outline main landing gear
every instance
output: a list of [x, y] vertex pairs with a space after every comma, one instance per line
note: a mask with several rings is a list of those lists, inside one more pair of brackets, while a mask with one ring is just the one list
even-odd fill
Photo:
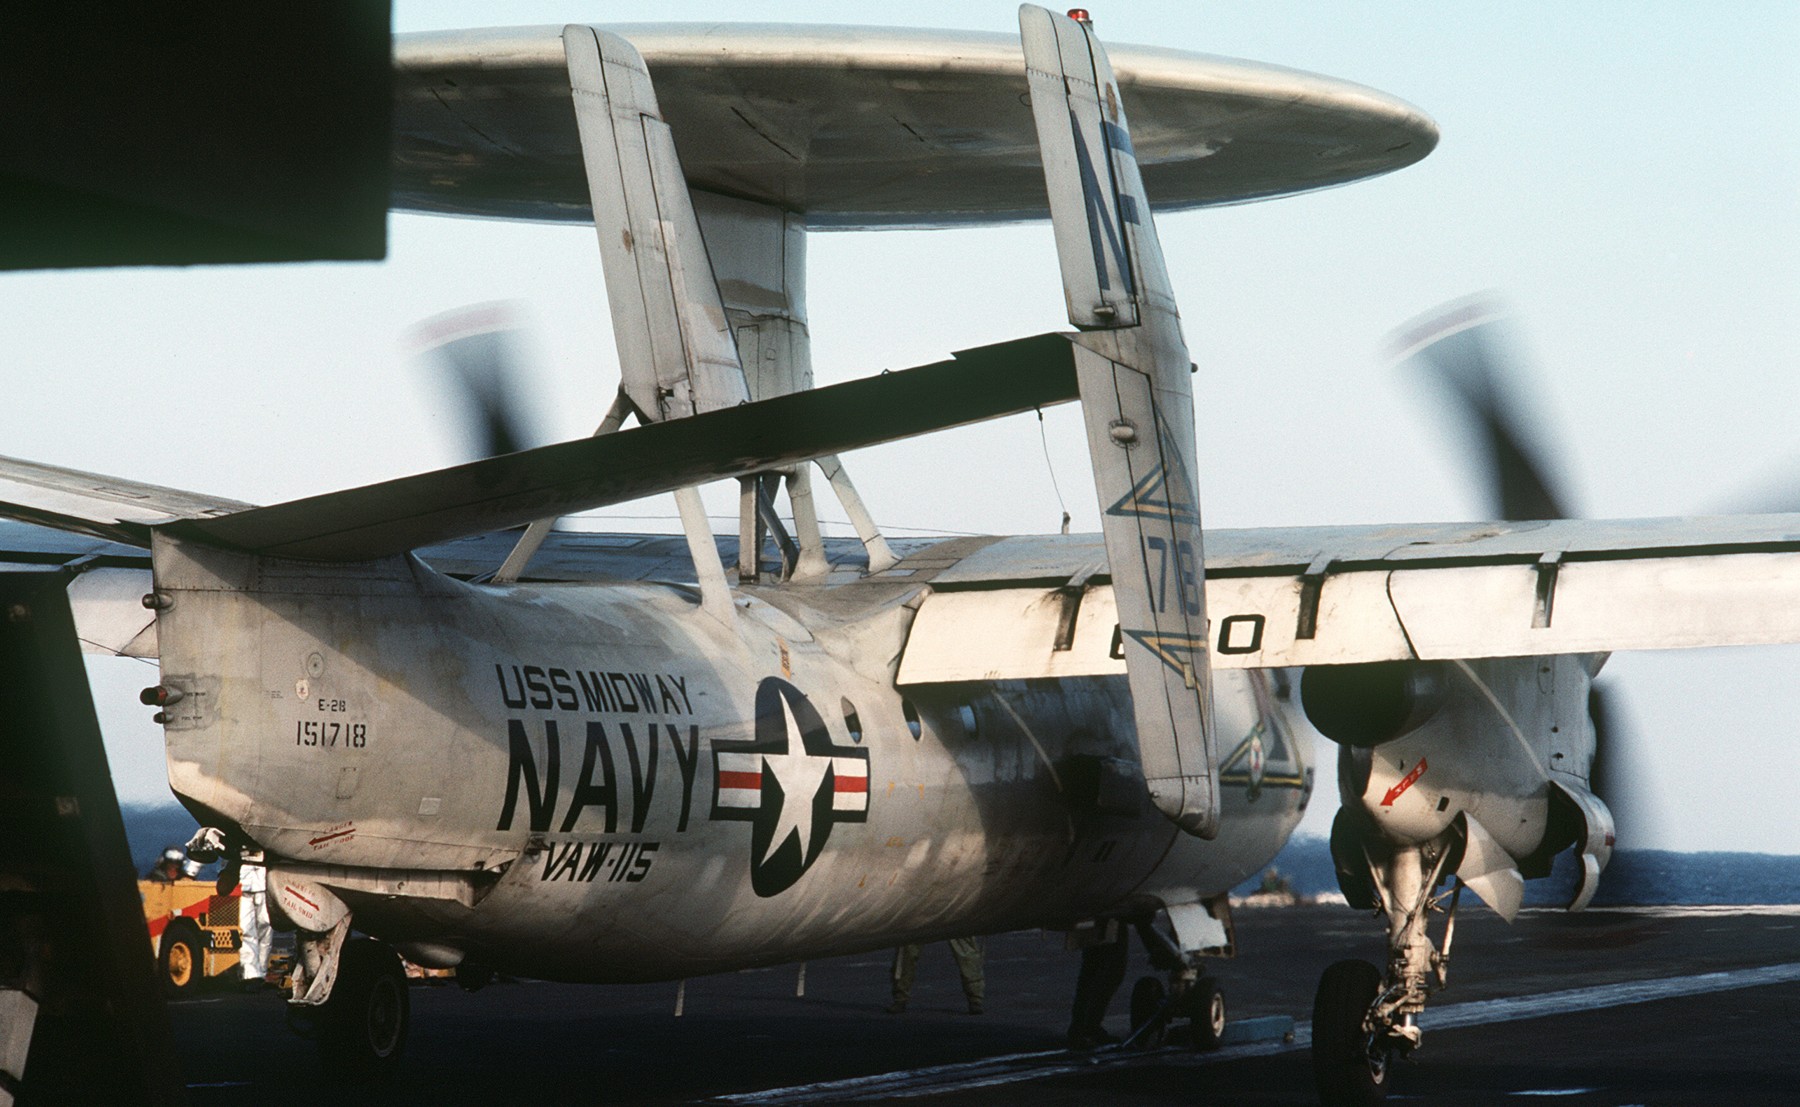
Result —
[[1145, 919], [1137, 928], [1154, 968], [1167, 972], [1167, 983], [1155, 976], [1141, 977], [1133, 987], [1129, 1006], [1131, 1031], [1126, 1044], [1152, 1048], [1166, 1044], [1177, 1044], [1200, 1050], [1217, 1049], [1225, 1032], [1227, 1017], [1225, 998], [1218, 982], [1205, 973], [1205, 962], [1198, 950], [1183, 949], [1178, 935], [1170, 936]]
[[1227, 1020], [1225, 997], [1217, 982], [1194, 966], [1184, 965], [1171, 973], [1168, 987], [1156, 976], [1143, 976], [1134, 985], [1130, 999], [1130, 1022], [1132, 1030], [1125, 1044], [1151, 1048], [1167, 1044], [1182, 1044], [1198, 1050], [1216, 1049], [1222, 1040]]
[[350, 1083], [369, 1083], [389, 1078], [400, 1062], [410, 1027], [410, 1000], [407, 978], [400, 957], [386, 945], [369, 937], [346, 940], [335, 934], [302, 934], [302, 969], [296, 973], [294, 998], [289, 1002], [290, 1023], [315, 1041], [322, 1064], [330, 1074]]
[[1384, 1037], [1370, 1029], [1369, 1017], [1382, 988], [1382, 972], [1366, 960], [1344, 960], [1331, 965], [1323, 974], [1314, 1001], [1312, 1019], [1312, 1061], [1320, 1102], [1327, 1107], [1362, 1107], [1381, 1103], [1385, 1099], [1391, 1050]]
[[[1422, 1043], [1422, 1030], [1417, 1021], [1430, 995], [1445, 987], [1461, 882], [1442, 895], [1436, 892], [1452, 850], [1442, 841], [1396, 851], [1384, 866], [1370, 865], [1373, 889], [1388, 920], [1388, 964], [1385, 973], [1366, 960], [1337, 961], [1324, 972], [1314, 999], [1311, 1057], [1320, 1101], [1327, 1107], [1370, 1107], [1385, 1100], [1392, 1061], [1408, 1055]], [[1445, 921], [1441, 948], [1432, 942], [1427, 925], [1432, 914], [1443, 914]]]

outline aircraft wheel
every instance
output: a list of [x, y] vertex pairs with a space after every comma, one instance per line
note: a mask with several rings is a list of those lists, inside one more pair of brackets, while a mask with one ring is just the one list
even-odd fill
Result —
[[386, 946], [372, 939], [360, 938], [347, 943], [342, 951], [338, 974], [330, 996], [317, 1015], [317, 1040], [322, 1062], [335, 1076], [357, 1082], [369, 1082], [390, 1076], [396, 1068], [404, 1048], [410, 1024], [410, 1005], [407, 979], [399, 957]]
[[1202, 976], [1190, 989], [1185, 999], [1190, 1016], [1194, 1049], [1202, 1050], [1216, 1050], [1222, 1041], [1227, 1021], [1225, 998], [1216, 981]]
[[192, 994], [204, 977], [204, 942], [197, 926], [189, 920], [177, 919], [164, 930], [159, 947], [158, 964], [162, 983], [170, 993], [178, 995]]
[[[1131, 993], [1129, 1007], [1131, 1031], [1137, 1045], [1147, 1048], [1154, 1048], [1163, 1044], [1167, 1033], [1167, 1019], [1163, 1009], [1167, 993], [1163, 982], [1154, 976], [1144, 976], [1136, 982]], [[1140, 1034], [1140, 1030], [1153, 1022], [1157, 1023]]]
[[1322, 976], [1314, 1001], [1311, 1051], [1315, 1080], [1321, 1104], [1327, 1107], [1374, 1107], [1386, 1099], [1389, 1051], [1373, 1042], [1363, 1023], [1382, 986], [1381, 970], [1363, 960], [1344, 960], [1331, 965]]

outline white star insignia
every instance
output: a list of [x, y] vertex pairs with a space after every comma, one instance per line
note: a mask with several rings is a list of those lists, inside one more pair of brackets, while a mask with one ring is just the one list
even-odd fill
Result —
[[783, 794], [773, 833], [761, 863], [766, 863], [780, 848], [790, 835], [798, 835], [801, 854], [805, 855], [811, 844], [814, 802], [824, 782], [825, 772], [833, 765], [830, 756], [813, 756], [806, 753], [797, 722], [786, 698], [782, 698], [788, 752], [782, 754], [764, 753], [764, 770], [775, 775]]

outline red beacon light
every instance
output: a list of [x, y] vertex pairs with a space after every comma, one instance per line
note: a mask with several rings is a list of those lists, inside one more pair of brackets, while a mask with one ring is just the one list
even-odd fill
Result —
[[163, 685], [156, 685], [142, 689], [139, 698], [142, 704], [148, 706], [166, 706], [174, 704], [183, 698], [183, 694], [180, 690]]
[[1067, 17], [1085, 26], [1091, 25], [1091, 17], [1089, 11], [1084, 8], [1074, 8], [1067, 11]]

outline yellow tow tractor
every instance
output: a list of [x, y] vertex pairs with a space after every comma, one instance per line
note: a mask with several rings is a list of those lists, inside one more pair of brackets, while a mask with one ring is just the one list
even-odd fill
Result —
[[161, 980], [171, 992], [181, 994], [191, 992], [201, 981], [227, 972], [238, 965], [241, 934], [239, 919], [240, 891], [234, 887], [229, 894], [218, 894], [214, 882], [183, 877], [168, 881], [145, 879], [138, 882]]

